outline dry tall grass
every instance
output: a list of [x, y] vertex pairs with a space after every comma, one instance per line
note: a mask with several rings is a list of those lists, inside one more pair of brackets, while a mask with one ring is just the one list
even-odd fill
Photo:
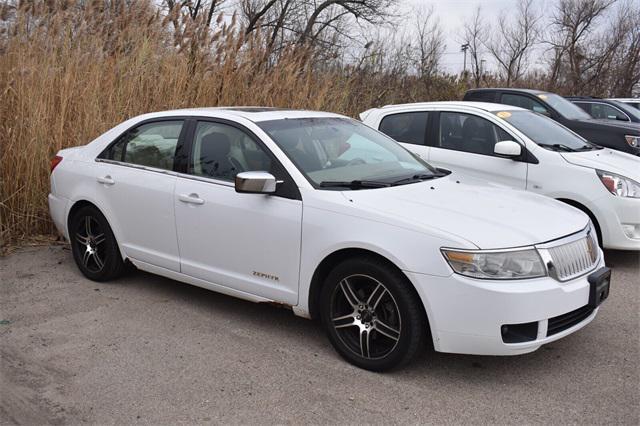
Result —
[[198, 22], [185, 23], [175, 32], [174, 20], [161, 16], [149, 2], [137, 1], [125, 12], [105, 6], [61, 7], [53, 11], [45, 7], [27, 6], [4, 18], [0, 50], [0, 246], [13, 243], [25, 237], [52, 232], [46, 199], [49, 188], [49, 160], [58, 150], [69, 146], [85, 144], [106, 130], [129, 117], [146, 112], [175, 108], [226, 105], [259, 105], [328, 110], [354, 115], [363, 110], [382, 103], [452, 97], [451, 89], [458, 97], [463, 89], [453, 78], [431, 88], [422, 88], [409, 77], [399, 79], [341, 68], [318, 67], [311, 52], [298, 49], [281, 54], [276, 64], [269, 62], [259, 34], [247, 41], [238, 37], [233, 24], [227, 25], [220, 22], [215, 32], [204, 31]]

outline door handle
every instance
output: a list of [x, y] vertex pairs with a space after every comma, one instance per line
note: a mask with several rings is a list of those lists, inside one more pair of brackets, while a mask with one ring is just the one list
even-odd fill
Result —
[[107, 185], [114, 185], [115, 183], [115, 182], [111, 177], [110, 175], [106, 175], [106, 176], [97, 178], [97, 182]]
[[200, 198], [199, 198], [198, 194], [194, 193], [193, 193], [186, 195], [187, 194], [182, 194], [178, 196], [179, 201], [186, 203], [198, 205], [200, 205], [204, 204], [204, 200]]

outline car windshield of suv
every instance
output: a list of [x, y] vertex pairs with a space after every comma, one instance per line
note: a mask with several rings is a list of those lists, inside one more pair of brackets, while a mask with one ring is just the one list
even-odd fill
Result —
[[542, 147], [550, 150], [568, 152], [587, 151], [599, 148], [560, 124], [553, 120], [540, 114], [530, 111], [513, 111], [501, 111], [495, 112], [496, 115], [515, 127], [529, 138]]
[[561, 115], [568, 119], [574, 120], [583, 119], [592, 119], [591, 116], [579, 107], [566, 99], [556, 94], [548, 93], [544, 93], [537, 96], [544, 101], [557, 111]]
[[274, 120], [257, 123], [276, 143], [315, 187], [328, 188], [355, 189], [376, 188], [418, 182], [443, 176], [442, 173], [415, 156], [388, 137], [354, 120], [335, 117], [284, 119]]

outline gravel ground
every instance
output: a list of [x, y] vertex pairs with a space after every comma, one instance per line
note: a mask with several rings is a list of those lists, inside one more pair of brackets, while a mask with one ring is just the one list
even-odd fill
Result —
[[397, 372], [378, 374], [360, 370], [341, 360], [330, 346], [317, 323], [296, 317], [289, 311], [270, 306], [254, 304], [137, 271], [116, 282], [99, 284], [84, 279], [76, 268], [69, 251], [62, 246], [25, 249], [0, 259], [0, 374], [0, 424], [65, 424], [90, 423], [106, 424], [281, 423], [523, 423], [640, 424], [640, 270], [638, 254], [607, 252], [607, 263], [614, 268], [611, 295], [596, 320], [581, 331], [528, 355], [513, 357], [477, 357], [425, 352], [415, 363]]

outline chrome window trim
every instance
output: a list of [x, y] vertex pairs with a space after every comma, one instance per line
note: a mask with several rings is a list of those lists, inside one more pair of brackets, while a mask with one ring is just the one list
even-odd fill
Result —
[[94, 161], [115, 165], [132, 168], [145, 171], [163, 174], [193, 180], [234, 188], [235, 186], [234, 181], [229, 181], [192, 175], [173, 171], [146, 166], [114, 160], [97, 158]]
[[163, 169], [131, 163], [124, 162], [116, 160], [97, 158], [95, 158], [95, 162], [99, 162], [116, 165], [137, 169], [152, 172], [158, 173], [175, 176], [177, 175], [176, 171]]

